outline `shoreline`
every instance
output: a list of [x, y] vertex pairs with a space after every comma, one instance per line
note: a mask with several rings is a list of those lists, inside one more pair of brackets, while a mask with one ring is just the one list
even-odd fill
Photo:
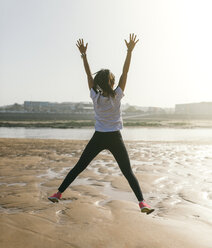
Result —
[[[123, 120], [123, 123], [124, 127], [134, 128], [141, 128], [145, 127], [152, 128], [181, 128], [185, 129], [204, 128], [212, 128], [212, 120], [191, 120], [181, 119], [183, 120], [177, 119], [142, 119], [140, 120]], [[95, 121], [91, 120], [55, 120], [51, 121], [45, 120], [46, 121], [36, 120], [24, 120], [20, 121], [16, 120], [11, 121], [5, 120], [0, 120], [0, 127], [15, 127], [38, 128], [59, 128], [63, 129], [76, 128], [89, 128], [94, 127], [95, 123]]]
[[[140, 144], [138, 145], [144, 144], [146, 143], [150, 145], [168, 144], [185, 144], [183, 145], [195, 144], [196, 146], [207, 145], [212, 145], [212, 140], [209, 141], [205, 140], [196, 141], [196, 140], [151, 140], [128, 140], [124, 139], [124, 142], [126, 146], [132, 144]], [[81, 143], [85, 143], [85, 146], [90, 139], [91, 138], [85, 139], [66, 139], [60, 138], [62, 139], [52, 138], [36, 138], [32, 137], [28, 138], [16, 137], [18, 138], [10, 137], [0, 137], [0, 143], [8, 140], [10, 142], [17, 142], [15, 141], [27, 143], [30, 142], [55, 142], [55, 143], [59, 142]]]

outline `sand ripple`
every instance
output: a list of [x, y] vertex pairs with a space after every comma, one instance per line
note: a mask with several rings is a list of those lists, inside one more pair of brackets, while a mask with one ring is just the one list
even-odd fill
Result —
[[146, 200], [157, 209], [151, 216], [142, 215], [139, 210], [136, 198], [130, 187], [111, 154], [107, 151], [100, 153], [72, 184], [63, 195], [59, 205], [48, 202], [47, 197], [55, 191], [69, 170], [74, 166], [86, 144], [84, 141], [54, 140], [6, 139], [0, 139], [0, 187], [1, 191], [0, 200], [0, 218], [2, 247], [26, 247], [33, 244], [29, 247], [54, 247], [125, 247], [129, 248], [142, 247], [156, 248], [163, 247], [169, 248], [181, 247], [192, 248], [199, 247], [204, 248], [211, 247], [212, 213], [212, 194], [211, 190], [212, 166], [212, 144], [186, 142], [126, 142], [133, 171], [138, 179]]

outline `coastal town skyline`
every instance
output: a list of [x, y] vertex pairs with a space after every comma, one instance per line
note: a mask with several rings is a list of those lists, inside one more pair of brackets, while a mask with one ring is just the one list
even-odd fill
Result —
[[[15, 103], [11, 105], [0, 106], [0, 113], [14, 112], [15, 113], [40, 113], [73, 113], [90, 114], [94, 114], [93, 102], [59, 102], [37, 101], [24, 101], [24, 103], [22, 104]], [[121, 108], [123, 112], [123, 114], [136, 112], [142, 114], [148, 113], [157, 114], [187, 114], [204, 116], [212, 116], [212, 102], [200, 102], [198, 103], [193, 103], [175, 104], [175, 108], [163, 108], [155, 106], [145, 106], [131, 105], [128, 103], [122, 104]]]

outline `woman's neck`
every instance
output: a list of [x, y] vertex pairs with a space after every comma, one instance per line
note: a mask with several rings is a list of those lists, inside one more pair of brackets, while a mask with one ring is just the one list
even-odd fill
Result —
[[105, 97], [108, 97], [108, 94], [107, 93], [103, 93], [101, 94]]

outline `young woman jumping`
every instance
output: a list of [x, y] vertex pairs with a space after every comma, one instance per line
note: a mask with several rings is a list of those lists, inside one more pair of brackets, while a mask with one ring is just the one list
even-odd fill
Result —
[[115, 76], [109, 70], [105, 69], [98, 71], [93, 79], [89, 66], [86, 53], [88, 44], [84, 45], [83, 39], [79, 39], [76, 44], [81, 54], [87, 76], [90, 93], [90, 96], [93, 102], [95, 114], [95, 131], [93, 136], [85, 148], [77, 164], [71, 169], [58, 189], [58, 192], [47, 198], [53, 202], [57, 202], [62, 198], [62, 194], [75, 179], [103, 149], [107, 149], [112, 153], [118, 164], [122, 172], [136, 196], [138, 200], [141, 211], [148, 214], [152, 213], [155, 210], [149, 206], [144, 200], [138, 181], [133, 172], [130, 163], [129, 157], [120, 132], [123, 126], [120, 108], [122, 99], [127, 79], [127, 76], [130, 64], [132, 51], [139, 40], [136, 40], [136, 35], [130, 34], [129, 42], [125, 41], [127, 48], [127, 56], [123, 67], [123, 71], [116, 89], [113, 89], [115, 80]]

